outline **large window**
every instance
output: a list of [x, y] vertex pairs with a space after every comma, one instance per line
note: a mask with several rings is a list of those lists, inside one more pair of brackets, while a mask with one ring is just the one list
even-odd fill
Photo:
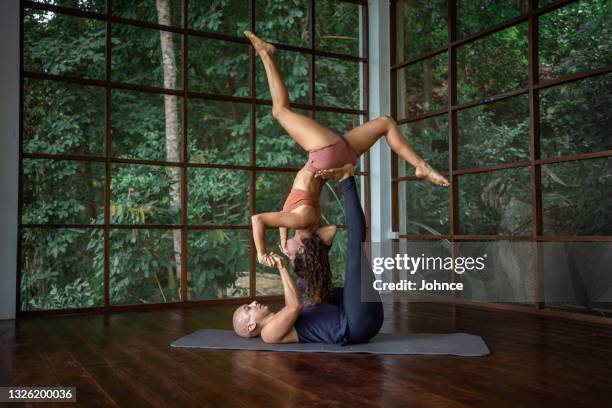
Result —
[[[359, 1], [269, 0], [232, 0], [210, 1], [184, 0], [23, 0], [22, 5], [22, 94], [21, 98], [19, 312], [97, 308], [111, 310], [131, 305], [205, 301], [281, 294], [282, 288], [276, 271], [256, 265], [250, 227], [250, 214], [281, 209], [295, 174], [307, 157], [272, 117], [270, 97], [262, 65], [242, 33], [249, 28], [278, 46], [277, 61], [288, 87], [294, 108], [319, 120], [341, 134], [362, 122], [367, 116], [367, 44], [361, 34], [367, 25], [367, 3]], [[322, 212], [326, 222], [343, 224], [342, 207], [332, 182], [322, 195]], [[337, 281], [343, 278], [346, 234], [340, 230], [330, 257]], [[277, 248], [278, 231], [268, 231], [269, 249]], [[366, 179], [366, 167], [359, 172]]]
[[[451, 188], [446, 190], [417, 179], [396, 156], [393, 165], [395, 198], [393, 217], [394, 230], [400, 231], [400, 241], [421, 240], [447, 240], [452, 245], [467, 241], [482, 242], [482, 248], [512, 241], [531, 243], [535, 251], [533, 264], [519, 267], [522, 261], [507, 251], [507, 267], [501, 268], [494, 279], [467, 286], [470, 299], [494, 299], [498, 291], [517, 291], [515, 298], [531, 299], [535, 307], [562, 307], [597, 313], [612, 311], [612, 303], [598, 301], [598, 296], [612, 289], [609, 264], [581, 262], [580, 243], [609, 244], [612, 240], [612, 60], [611, 3], [606, 0], [552, 1], [396, 0], [392, 4], [392, 81], [394, 114], [408, 139], [425, 158], [452, 180]], [[554, 257], [563, 254], [563, 268]], [[560, 251], [554, 244], [565, 245]]]

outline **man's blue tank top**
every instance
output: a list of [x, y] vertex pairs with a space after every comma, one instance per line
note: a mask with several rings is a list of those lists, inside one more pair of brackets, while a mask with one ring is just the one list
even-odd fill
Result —
[[[347, 327], [347, 321], [346, 316], [340, 302], [335, 304], [338, 299], [335, 299], [334, 304], [330, 303], [322, 303], [317, 305], [304, 307], [294, 325], [298, 335], [299, 343], [325, 343], [338, 344], [343, 343]], [[305, 286], [303, 280], [298, 278], [298, 286], [301, 296], [304, 296]], [[325, 246], [326, 249], [329, 253], [331, 246]]]
[[341, 306], [328, 303], [322, 303], [317, 305], [305, 307], [301, 312], [294, 325], [298, 335], [299, 343], [326, 343], [339, 344], [343, 342], [347, 326], [347, 322], [345, 314]]

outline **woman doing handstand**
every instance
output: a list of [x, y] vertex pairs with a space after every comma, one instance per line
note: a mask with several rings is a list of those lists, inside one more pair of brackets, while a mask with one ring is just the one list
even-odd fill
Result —
[[[257, 37], [251, 31], [246, 31], [245, 35], [251, 42], [263, 62], [272, 98], [272, 111], [274, 116], [291, 137], [305, 150], [309, 152], [308, 162], [296, 175], [291, 191], [284, 204], [282, 211], [257, 214], [252, 217], [253, 234], [259, 262], [270, 267], [275, 266], [275, 259], [267, 251], [265, 243], [265, 228], [279, 227], [281, 250], [291, 261], [297, 274], [301, 277], [301, 271], [311, 269], [309, 276], [313, 277], [320, 273], [311, 271], [313, 267], [322, 268], [328, 274], [329, 266], [321, 262], [321, 253], [324, 245], [331, 245], [335, 231], [335, 226], [322, 226], [320, 220], [320, 208], [319, 199], [325, 180], [319, 176], [327, 172], [326, 176], [330, 178], [329, 168], [342, 173], [342, 166], [355, 164], [357, 158], [384, 135], [390, 148], [402, 158], [416, 168], [416, 176], [442, 186], [448, 186], [449, 182], [420, 157], [405, 140], [394, 120], [388, 116], [379, 117], [353, 129], [341, 137], [331, 130], [312, 119], [292, 111], [286, 87], [274, 60], [275, 47]], [[287, 238], [287, 228], [296, 230], [292, 239]], [[322, 288], [310, 288], [317, 293]], [[321, 278], [318, 282], [325, 282], [329, 279]]]
[[324, 302], [306, 307], [302, 303], [298, 288], [286, 269], [280, 256], [270, 253], [270, 258], [279, 270], [283, 284], [285, 306], [275, 314], [266, 306], [256, 301], [239, 306], [235, 311], [233, 317], [233, 326], [236, 333], [243, 337], [252, 337], [260, 335], [263, 341], [269, 343], [318, 343], [353, 344], [367, 342], [378, 333], [385, 318], [379, 294], [373, 287], [374, 275], [371, 269], [362, 269], [362, 265], [368, 265], [361, 245], [365, 240], [365, 216], [360, 204], [352, 168], [348, 168], [344, 174], [339, 174], [341, 188], [343, 195], [348, 239], [347, 250], [347, 263], [343, 288], [339, 290], [336, 303]]

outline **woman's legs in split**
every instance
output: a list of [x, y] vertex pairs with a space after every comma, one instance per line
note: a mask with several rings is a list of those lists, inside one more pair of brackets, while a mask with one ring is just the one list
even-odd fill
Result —
[[[362, 244], [365, 240], [365, 216], [359, 200], [354, 177], [351, 176], [339, 182], [344, 196], [344, 202], [346, 217], [346, 224], [348, 236], [347, 255], [347, 266], [345, 276], [344, 288], [342, 294], [342, 303], [348, 323], [347, 337], [348, 343], [359, 343], [366, 342], [378, 333], [384, 319], [384, 313], [379, 294], [373, 287], [374, 275], [371, 270], [364, 270], [362, 275], [362, 260], [366, 266], [367, 261], [362, 249]], [[362, 301], [362, 293], [365, 299], [371, 302]]]
[[301, 147], [307, 151], [324, 147], [337, 141], [339, 136], [331, 130], [317, 122], [311, 118], [292, 111], [290, 105], [288, 93], [281, 74], [278, 69], [274, 61], [275, 46], [265, 42], [257, 37], [252, 32], [246, 31], [245, 35], [252, 43], [262, 60], [264, 66], [273, 103], [273, 115], [288, 133]]
[[401, 132], [394, 119], [389, 116], [382, 116], [353, 129], [343, 136], [359, 155], [369, 150], [374, 143], [379, 140], [382, 136], [386, 136], [387, 141], [391, 149], [407, 162], [416, 168], [416, 175], [420, 178], [425, 178], [434, 183], [445, 186], [448, 185], [448, 181], [436, 171], [431, 168], [412, 148], [406, 141]]

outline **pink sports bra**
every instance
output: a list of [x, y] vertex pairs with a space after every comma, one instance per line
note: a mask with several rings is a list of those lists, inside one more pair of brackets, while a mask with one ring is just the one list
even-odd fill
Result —
[[[293, 188], [290, 192], [284, 204], [282, 212], [289, 212], [294, 209], [302, 205], [309, 205], [315, 207], [319, 212], [320, 205], [320, 201], [317, 195], [305, 190]], [[320, 227], [321, 223], [320, 216], [320, 212], [317, 216], [317, 220], [311, 225], [307, 228], [312, 232], [316, 231]]]

